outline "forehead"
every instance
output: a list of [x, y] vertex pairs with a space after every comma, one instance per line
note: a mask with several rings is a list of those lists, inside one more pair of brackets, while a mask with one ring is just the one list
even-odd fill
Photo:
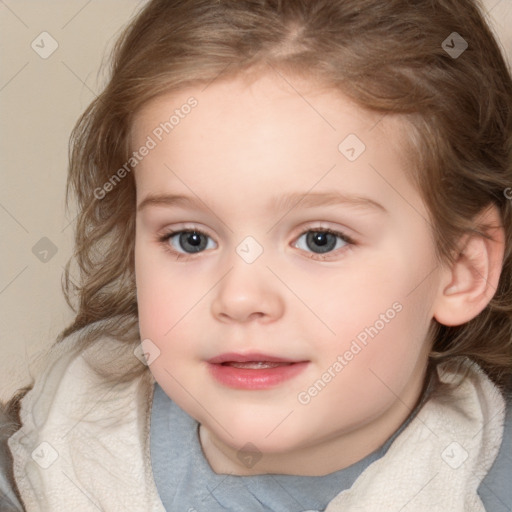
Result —
[[[290, 179], [300, 189], [309, 189], [321, 178], [324, 184], [341, 183], [349, 189], [355, 187], [354, 178], [356, 174], [372, 176], [374, 181], [382, 181], [378, 171], [383, 162], [394, 171], [393, 181], [399, 182], [406, 178], [402, 173], [409, 166], [405, 133], [407, 125], [401, 117], [371, 112], [357, 105], [339, 92], [299, 78], [274, 73], [265, 75], [254, 81], [228, 79], [164, 94], [146, 105], [136, 114], [132, 129], [132, 149], [137, 150], [151, 137], [155, 146], [134, 171], [138, 188], [161, 187], [177, 178], [168, 169], [184, 174], [194, 187], [205, 187], [214, 180], [235, 192], [242, 185], [244, 193], [255, 190], [262, 178], [270, 179], [274, 193], [285, 187], [290, 188]], [[335, 166], [336, 172], [327, 172]]]
[[254, 126], [255, 117], [267, 122], [267, 130], [272, 123], [277, 129], [286, 127], [286, 121], [291, 124], [298, 120], [303, 121], [302, 128], [329, 129], [332, 133], [343, 131], [349, 124], [361, 137], [369, 130], [374, 138], [381, 136], [389, 140], [392, 135], [404, 130], [407, 124], [401, 116], [370, 111], [357, 104], [337, 89], [325, 85], [314, 79], [310, 80], [296, 75], [285, 75], [277, 71], [256, 74], [228, 77], [206, 84], [202, 84], [169, 92], [156, 97], [144, 105], [135, 115], [132, 125], [133, 142], [155, 129], [155, 122], [166, 122], [175, 111], [179, 111], [192, 96], [197, 100], [198, 108], [193, 109], [194, 119], [204, 124], [215, 124], [216, 132], [232, 128], [232, 123], [236, 122], [239, 128], [245, 125]]

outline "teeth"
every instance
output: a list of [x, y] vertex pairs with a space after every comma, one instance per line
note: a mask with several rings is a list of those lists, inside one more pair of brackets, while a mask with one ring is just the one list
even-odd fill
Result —
[[249, 361], [245, 362], [227, 362], [223, 364], [237, 368], [244, 369], [262, 369], [275, 368], [284, 364], [290, 364], [288, 363], [271, 362], [263, 361]]

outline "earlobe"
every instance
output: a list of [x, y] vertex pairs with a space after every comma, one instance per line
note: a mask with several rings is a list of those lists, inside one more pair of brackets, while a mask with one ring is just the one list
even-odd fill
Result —
[[496, 292], [502, 267], [505, 245], [505, 236], [498, 209], [493, 205], [476, 219], [476, 224], [487, 236], [476, 234], [465, 235], [461, 240], [458, 257], [451, 267], [446, 269], [446, 277], [441, 284], [438, 298], [435, 305], [434, 318], [440, 323], [447, 326], [454, 326], [466, 323], [483, 311]]

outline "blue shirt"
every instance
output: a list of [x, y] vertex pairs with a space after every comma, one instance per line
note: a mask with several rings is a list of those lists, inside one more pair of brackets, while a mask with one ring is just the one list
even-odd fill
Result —
[[[319, 477], [271, 474], [248, 476], [217, 474], [212, 470], [201, 449], [198, 432], [199, 423], [187, 414], [168, 397], [156, 383], [151, 416], [151, 461], [156, 486], [166, 511], [200, 512], [234, 511], [263, 512], [290, 512], [323, 511], [334, 497], [342, 491], [350, 487], [367, 466], [384, 455], [393, 441], [420, 409], [423, 402], [419, 404], [404, 423], [382, 447], [355, 464], [333, 473]], [[481, 484], [478, 491], [487, 512], [510, 512], [512, 508], [512, 400], [509, 404], [503, 441], [499, 454], [492, 468]]]

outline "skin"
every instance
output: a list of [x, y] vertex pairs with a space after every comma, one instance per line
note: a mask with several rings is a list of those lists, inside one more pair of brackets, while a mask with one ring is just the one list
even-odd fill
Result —
[[[135, 249], [136, 277], [141, 339], [149, 339], [159, 356], [148, 367], [168, 396], [200, 423], [199, 438], [205, 455], [214, 472], [244, 475], [269, 473], [323, 475], [348, 466], [380, 447], [410, 414], [422, 392], [430, 344], [427, 333], [434, 318], [441, 315], [446, 323], [460, 323], [464, 282], [454, 285], [454, 272], [438, 263], [426, 207], [409, 179], [402, 120], [365, 111], [339, 93], [307, 82], [270, 73], [249, 84], [236, 78], [161, 96], [144, 107], [137, 115], [132, 130], [132, 147], [139, 148], [156, 127], [193, 95], [199, 103], [137, 166], [135, 173], [138, 206]], [[309, 363], [299, 375], [269, 390], [233, 390], [212, 379], [205, 360], [225, 352], [258, 352]], [[300, 393], [308, 390], [350, 348], [353, 340], [396, 304], [402, 309], [306, 404], [297, 400]], [[293, 203], [281, 211], [273, 210], [272, 199], [292, 192], [307, 197], [324, 192], [369, 198], [381, 207], [364, 207], [346, 203], [305, 208], [305, 201]], [[332, 229], [353, 239], [353, 244], [336, 237], [336, 248], [321, 258], [316, 245], [307, 244], [304, 232]], [[204, 232], [205, 250], [190, 256], [176, 238], [161, 240], [166, 233], [192, 228]], [[352, 163], [337, 148], [348, 134], [356, 134], [367, 149]], [[254, 238], [264, 251], [253, 263], [246, 263], [235, 250], [248, 235]], [[148, 202], [149, 196], [183, 194], [199, 202], [196, 206]], [[262, 458], [249, 468], [237, 455], [249, 442], [255, 446]], [[472, 311], [466, 303], [466, 316], [474, 315], [491, 298], [483, 292]]]

